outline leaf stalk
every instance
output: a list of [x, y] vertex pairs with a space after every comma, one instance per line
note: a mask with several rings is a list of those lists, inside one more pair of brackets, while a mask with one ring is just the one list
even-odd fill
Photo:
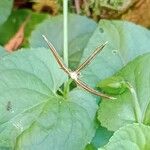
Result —
[[127, 87], [129, 90], [133, 98], [132, 99], [133, 104], [135, 113], [135, 116], [138, 123], [142, 123], [142, 114], [138, 99], [137, 94], [133, 86], [128, 82], [127, 83]]

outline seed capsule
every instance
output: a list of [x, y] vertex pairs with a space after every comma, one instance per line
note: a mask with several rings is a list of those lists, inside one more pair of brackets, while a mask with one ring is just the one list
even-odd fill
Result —
[[127, 88], [127, 84], [123, 77], [119, 76], [114, 76], [109, 78], [108, 78], [99, 82], [97, 85], [98, 88], [104, 92], [108, 94], [118, 95], [124, 93]]

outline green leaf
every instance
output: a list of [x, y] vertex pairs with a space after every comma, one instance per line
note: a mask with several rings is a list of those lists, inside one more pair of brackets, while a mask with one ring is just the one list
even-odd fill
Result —
[[8, 19], [4, 24], [0, 26], [0, 35], [3, 35], [3, 38], [0, 39], [0, 43], [1, 45], [5, 45], [16, 33], [21, 25], [26, 19], [29, 15], [30, 16], [29, 21], [28, 21], [26, 26], [25, 27], [25, 34], [24, 41], [22, 45], [23, 46], [25, 47], [29, 46], [28, 39], [28, 38], [30, 35], [33, 29], [34, 30], [36, 26], [36, 25], [40, 23], [47, 18], [48, 18], [48, 15], [39, 13], [36, 13], [26, 9], [20, 9], [22, 10], [18, 10], [12, 11], [12, 12]]
[[85, 147], [91, 140], [94, 135], [96, 128], [95, 121], [95, 115], [97, 108], [97, 103], [95, 98], [90, 94], [82, 90], [76, 89], [70, 92], [69, 97], [65, 99], [56, 93], [58, 89], [66, 80], [66, 75], [59, 67], [50, 51], [48, 49], [40, 48], [38, 49], [24, 49], [5, 56], [1, 58], [0, 65], [0, 115], [0, 149], [31, 150], [35, 149], [40, 150], [42, 149], [47, 150], [51, 149], [56, 150], [62, 149], [63, 150], [83, 150]]
[[4, 23], [7, 19], [11, 12], [11, 11], [13, 4], [13, 0], [1, 0], [0, 3], [0, 25]]
[[141, 124], [130, 124], [132, 125], [128, 125], [121, 128], [117, 131], [114, 134], [111, 138], [108, 144], [103, 147], [104, 148], [100, 148], [97, 150], [118, 150], [116, 149], [123, 150], [149, 150], [150, 148], [150, 126], [148, 126]]
[[150, 35], [150, 31], [144, 28], [129, 22], [121, 21], [115, 21], [101, 20], [97, 28], [91, 37], [88, 43], [86, 48], [84, 50], [83, 56], [81, 62], [83, 62], [96, 47], [101, 44], [107, 41], [108, 41], [108, 43], [102, 51], [92, 62], [83, 72], [82, 70], [82, 80], [83, 80], [91, 86], [95, 87], [97, 83], [101, 80], [106, 78], [112, 75], [117, 71], [127, 64], [128, 62], [132, 60], [137, 56], [150, 51], [150, 41], [149, 43]]
[[8, 54], [9, 54], [1, 45], [0, 48], [0, 58]]
[[108, 143], [109, 140], [113, 133], [112, 131], [109, 131], [105, 128], [99, 125], [99, 126], [96, 131], [95, 137], [93, 138], [91, 143], [97, 148], [103, 146]]
[[[96, 23], [93, 21], [85, 17], [73, 14], [70, 14], [68, 17], [68, 32], [69, 36], [68, 40], [69, 44], [69, 63], [70, 67], [75, 68], [78, 64], [82, 55], [84, 47], [85, 47], [89, 39], [96, 27]], [[44, 34], [54, 46], [61, 56], [62, 56], [63, 44], [63, 19], [62, 15], [55, 17], [46, 20], [42, 23], [33, 31], [31, 36], [30, 39], [30, 46], [33, 47], [47, 47], [47, 45], [43, 39], [41, 35]]]
[[104, 100], [101, 102], [100, 107], [98, 113], [98, 118], [102, 125], [103, 126], [109, 129], [114, 131], [123, 126], [130, 123], [137, 122], [141, 122], [147, 125], [150, 125], [150, 121], [149, 117], [150, 111], [150, 101], [149, 97], [150, 85], [149, 81], [150, 75], [149, 64], [150, 66], [150, 53], [148, 53], [138, 57], [126, 65], [126, 66], [113, 76], [114, 77], [119, 76], [123, 77], [126, 82], [127, 82], [128, 88], [124, 93], [116, 95], [114, 96], [118, 99], [110, 101]]
[[[70, 97], [70, 101], [66, 101], [62, 98], [56, 97], [49, 99], [45, 105], [44, 109], [39, 116], [39, 118], [27, 129], [18, 137], [15, 148], [17, 150], [22, 150], [26, 149], [30, 150], [35, 149], [39, 150], [43, 149], [45, 150], [54, 149], [59, 150], [60, 148], [63, 150], [83, 150], [85, 146], [91, 139], [91, 135], [93, 136], [94, 131], [93, 120], [95, 113], [96, 104], [93, 105], [92, 99], [90, 99], [91, 97], [92, 96], [88, 97], [87, 96], [89, 104], [84, 105], [86, 99], [84, 94], [80, 95], [81, 91], [76, 90], [72, 92]], [[90, 110], [88, 110], [89, 112], [88, 114], [87, 111], [90, 106], [91, 103], [93, 108], [94, 107], [91, 112], [93, 114], [89, 114]], [[80, 96], [81, 101], [78, 100], [79, 96]]]
[[88, 144], [84, 150], [97, 150], [92, 144]]
[[56, 91], [59, 87], [65, 80], [65, 76], [62, 70], [58, 69], [58, 66], [54, 60], [54, 59], [48, 49], [37, 49], [36, 51], [31, 49], [27, 49], [25, 50], [21, 50], [10, 55], [7, 55], [1, 59], [0, 64], [0, 110], [1, 115], [0, 118], [0, 147], [13, 147], [16, 136], [22, 132], [26, 128], [30, 125], [40, 112], [43, 106], [44, 100], [48, 99], [49, 95], [54, 95]]
[[111, 131], [109, 131], [105, 128], [99, 125], [97, 129], [94, 137], [91, 142], [91, 143], [86, 146], [85, 150], [96, 150], [100, 147], [103, 146], [108, 143], [108, 142], [110, 138], [113, 134], [113, 132]]
[[84, 49], [92, 33], [92, 32], [90, 33], [86, 33], [82, 35], [77, 36], [75, 39], [69, 42], [69, 64], [70, 68], [75, 69], [76, 69], [77, 65], [78, 66], [82, 56], [83, 52]]

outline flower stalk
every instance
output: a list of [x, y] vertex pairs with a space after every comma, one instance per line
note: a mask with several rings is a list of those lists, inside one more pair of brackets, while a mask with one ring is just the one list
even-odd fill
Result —
[[68, 67], [68, 0], [63, 0], [63, 57], [65, 65]]
[[[68, 0], [63, 0], [63, 57], [65, 65], [68, 67]], [[69, 77], [67, 77], [67, 80], [64, 84], [64, 97], [68, 97], [67, 96], [69, 92], [70, 86]]]

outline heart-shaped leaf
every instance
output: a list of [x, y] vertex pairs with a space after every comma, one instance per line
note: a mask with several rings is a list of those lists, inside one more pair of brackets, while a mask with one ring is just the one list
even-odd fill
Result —
[[[70, 67], [75, 68], [78, 64], [82, 55], [84, 47], [85, 47], [89, 39], [96, 27], [96, 23], [93, 21], [85, 17], [73, 14], [70, 14], [68, 17], [68, 29], [69, 57], [69, 63]], [[33, 47], [47, 47], [41, 36], [42, 35], [44, 34], [54, 46], [56, 48], [60, 55], [62, 55], [63, 47], [63, 17], [61, 14], [60, 16], [54, 17], [51, 18], [46, 20], [42, 23], [33, 31], [31, 36], [30, 39], [30, 46]]]
[[129, 22], [121, 21], [115, 21], [101, 20], [97, 28], [91, 37], [88, 43], [86, 48], [84, 50], [83, 56], [81, 62], [83, 62], [86, 57], [99, 45], [108, 41], [108, 43], [102, 51], [84, 71], [82, 71], [82, 79], [90, 85], [94, 87], [96, 86], [97, 82], [112, 75], [117, 71], [120, 69], [137, 56], [150, 51], [150, 41], [149, 43], [150, 35], [150, 31], [144, 28]]
[[149, 150], [150, 148], [150, 126], [148, 126], [141, 124], [130, 124], [132, 125], [128, 125], [121, 128], [117, 131], [114, 134], [111, 138], [108, 144], [103, 147], [104, 148], [100, 148], [97, 150], [114, 150], [118, 149], [127, 150]]
[[[48, 99], [48, 100], [45, 104], [44, 108], [41, 112], [38, 118], [35, 122], [18, 137], [15, 148], [17, 150], [22, 150], [26, 149], [30, 150], [35, 149], [40, 150], [42, 149], [47, 150], [51, 149], [55, 150], [59, 150], [60, 148], [63, 150], [83, 150], [86, 144], [91, 140], [91, 136], [93, 136], [95, 128], [95, 127], [93, 123], [93, 119], [95, 115], [96, 107], [96, 102], [94, 105], [92, 97], [88, 94], [86, 96], [86, 93], [82, 94], [81, 95], [82, 91], [76, 90], [71, 92], [70, 98], [66, 100], [57, 96]], [[86, 100], [88, 100], [88, 103], [85, 103]]]
[[0, 24], [3, 24], [5, 22], [9, 15], [10, 15], [13, 4], [13, 0], [1, 0], [0, 3]]
[[0, 149], [31, 150], [35, 149], [40, 150], [42, 149], [47, 150], [51, 149], [56, 150], [71, 150], [69, 149], [76, 150], [83, 150], [85, 147], [91, 140], [94, 135], [96, 128], [94, 120], [97, 107], [96, 99], [90, 94], [84, 91], [78, 89], [74, 89], [69, 95], [66, 99], [56, 94], [56, 92], [61, 85], [66, 81], [66, 76], [62, 70], [59, 67], [50, 51], [41, 47], [40, 49], [27, 49], [21, 50], [12, 54], [2, 57], [0, 63], [0, 115]]
[[[135, 122], [141, 122], [147, 125], [147, 124], [150, 125], [150, 120], [149, 116], [150, 112], [150, 92], [149, 94], [150, 88], [150, 84], [149, 80], [150, 76], [150, 72], [149, 68], [150, 62], [150, 53], [147, 53], [135, 59], [126, 65], [126, 66], [112, 77], [116, 77], [121, 76], [127, 84], [127, 89], [122, 93], [114, 96], [117, 98], [116, 100], [108, 101], [105, 100], [101, 102], [100, 107], [98, 113], [98, 118], [103, 126], [104, 126], [110, 130], [116, 130], [121, 127], [127, 124]], [[110, 81], [109, 77], [108, 79], [104, 79]]]

